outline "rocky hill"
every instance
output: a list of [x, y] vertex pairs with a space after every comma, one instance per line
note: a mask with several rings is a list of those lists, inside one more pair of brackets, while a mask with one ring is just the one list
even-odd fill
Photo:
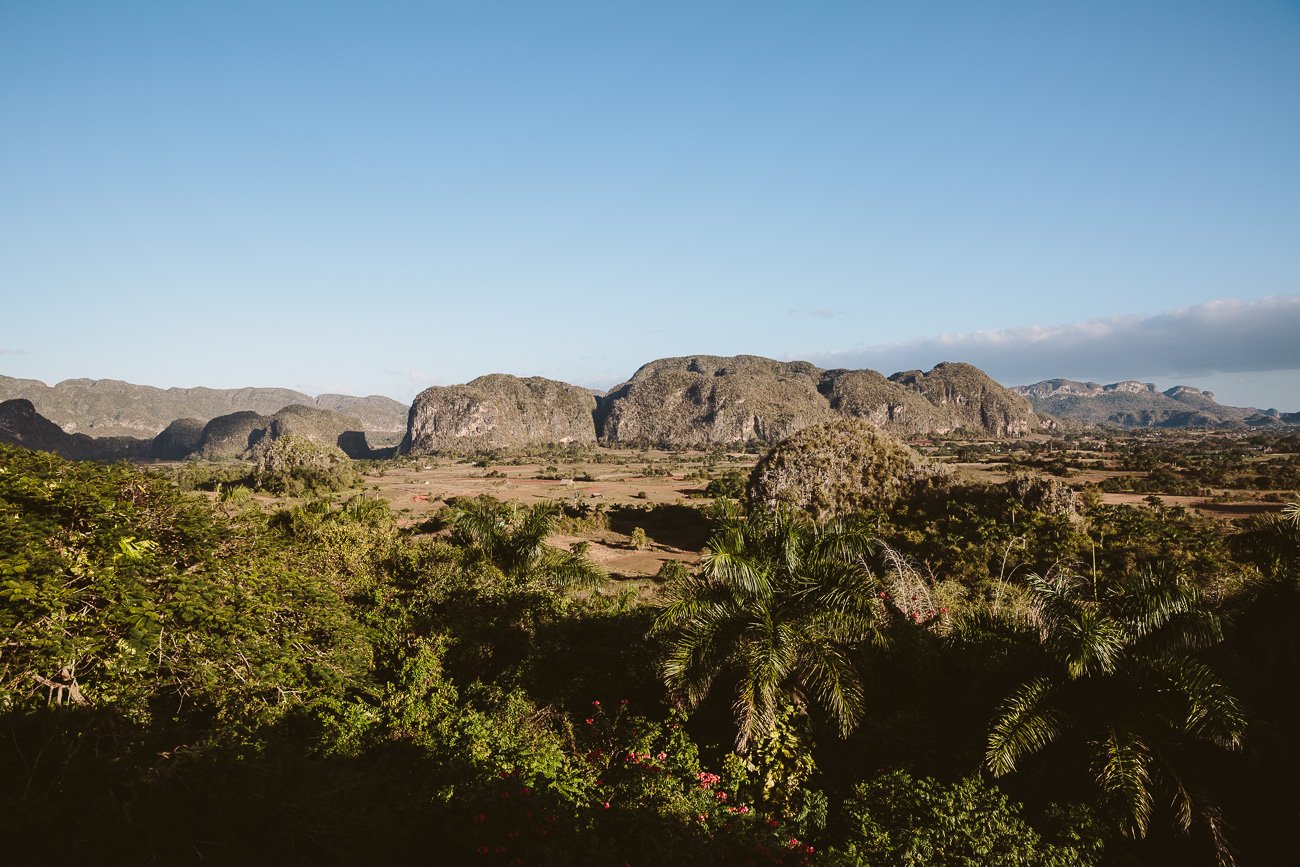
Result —
[[640, 367], [629, 381], [611, 390], [601, 401], [596, 420], [599, 437], [603, 442], [652, 446], [692, 447], [782, 440], [801, 429], [837, 417], [826, 398], [818, 391], [823, 371], [804, 361], [782, 362], [755, 356], [693, 356], [656, 360]]
[[886, 378], [872, 370], [824, 370], [804, 361], [781, 362], [754, 356], [691, 356], [657, 360], [641, 367], [629, 381], [611, 390], [601, 401], [595, 418], [601, 442], [654, 446], [707, 446], [779, 441], [811, 425], [845, 417], [868, 421], [898, 435], [944, 434], [959, 430], [998, 437], [1019, 436], [1052, 424], [1035, 416], [1026, 398], [1009, 391], [969, 364], [943, 363], [928, 372], [909, 371]]
[[239, 410], [271, 415], [289, 405], [303, 405], [341, 412], [360, 420], [360, 430], [400, 437], [406, 430], [407, 406], [383, 396], [357, 397], [328, 394], [316, 398], [290, 389], [270, 388], [214, 389], [198, 387], [161, 389], [114, 380], [72, 379], [50, 386], [38, 381], [0, 376], [0, 401], [19, 398], [30, 400], [37, 412], [69, 433], [84, 433], [91, 436], [155, 437], [177, 418], [194, 418], [204, 422]]
[[768, 452], [753, 469], [746, 491], [746, 500], [752, 505], [771, 507], [781, 504], [807, 511], [822, 520], [863, 509], [889, 509], [900, 498], [913, 495], [922, 488], [946, 483], [952, 477], [949, 470], [927, 459], [875, 425], [856, 419], [840, 419], [803, 429]]
[[940, 409], [950, 411], [958, 422], [957, 428], [983, 432], [996, 437], [1019, 436], [1049, 425], [1036, 418], [1031, 404], [1022, 396], [998, 384], [980, 369], [965, 363], [943, 362], [926, 373], [916, 370], [896, 373], [889, 377], [890, 381], [914, 390]]
[[25, 399], [19, 398], [0, 402], [0, 442], [18, 445], [34, 450], [55, 452], [69, 459], [94, 460], [149, 459], [152, 455], [152, 443], [148, 440], [123, 437], [91, 437], [81, 433], [70, 434], [37, 412], [33, 404]]
[[1053, 379], [1026, 386], [1017, 386], [1012, 390], [1027, 398], [1036, 412], [1051, 415], [1067, 422], [1085, 426], [1180, 428], [1201, 427], [1228, 429], [1243, 429], [1287, 424], [1295, 413], [1282, 414], [1270, 411], [1220, 405], [1212, 392], [1181, 385], [1160, 392], [1153, 384], [1129, 380], [1106, 385], [1063, 379]]
[[252, 458], [258, 445], [290, 435], [322, 445], [337, 446], [351, 457], [363, 458], [372, 456], [359, 420], [333, 411], [309, 406], [291, 405], [268, 417], [247, 410], [213, 418], [203, 429], [194, 452], [207, 459]]
[[434, 386], [420, 393], [411, 406], [406, 437], [398, 450], [404, 454], [426, 454], [434, 452], [456, 452], [465, 453], [502, 448], [513, 448], [544, 444], [595, 443], [593, 419], [597, 399], [587, 389], [539, 377], [521, 378], [503, 374], [493, 374], [478, 378], [464, 385]]

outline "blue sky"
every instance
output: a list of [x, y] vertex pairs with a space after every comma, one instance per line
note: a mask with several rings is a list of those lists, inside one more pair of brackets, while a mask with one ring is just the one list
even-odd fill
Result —
[[[1300, 316], [1300, 2], [812, 2], [796, 3], [76, 2], [0, 0], [0, 373], [54, 382], [69, 377], [115, 378], [157, 385], [272, 385], [409, 398], [422, 387], [501, 370], [606, 387], [655, 357], [712, 352], [925, 368], [994, 335], [1003, 351], [984, 363], [1001, 380], [1140, 378], [1214, 386], [1225, 401], [1300, 410], [1300, 341], [1277, 324]], [[1125, 355], [1111, 342], [1086, 343], [1097, 322], [1126, 323]], [[1233, 312], [1231, 351], [1214, 338], [1223, 311]], [[1174, 352], [1182, 322], [1204, 352]], [[1069, 351], [1055, 356], [1043, 334], [1072, 334]], [[1159, 324], [1164, 338], [1146, 343], [1140, 323]]]

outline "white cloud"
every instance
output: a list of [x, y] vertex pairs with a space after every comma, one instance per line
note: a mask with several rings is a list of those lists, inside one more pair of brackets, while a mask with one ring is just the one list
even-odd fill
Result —
[[13, 349], [0, 347], [0, 356], [9, 355], [27, 355], [31, 354], [27, 350], [21, 349]]
[[941, 361], [962, 361], [974, 364], [1002, 382], [1019, 384], [1060, 377], [1108, 382], [1123, 379], [1204, 376], [1213, 374], [1300, 370], [1300, 294], [1252, 300], [1224, 299], [1148, 316], [1124, 316], [1057, 325], [1038, 325], [943, 335], [911, 341], [815, 355], [810, 360], [827, 367], [871, 367], [886, 373], [902, 369], [928, 368]]

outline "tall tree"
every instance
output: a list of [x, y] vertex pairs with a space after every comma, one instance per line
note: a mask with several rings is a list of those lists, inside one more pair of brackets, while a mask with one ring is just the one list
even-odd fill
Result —
[[607, 574], [581, 553], [561, 550], [546, 544], [546, 540], [555, 530], [561, 512], [555, 502], [545, 501], [526, 506], [513, 502], [503, 502], [484, 496], [457, 501], [452, 507], [450, 517], [454, 538], [474, 556], [487, 561], [508, 575], [525, 580], [538, 580], [558, 588], [592, 588], [607, 580]]
[[859, 528], [840, 521], [818, 524], [802, 513], [781, 509], [727, 522], [707, 543], [700, 571], [673, 578], [665, 588], [666, 601], [652, 630], [668, 638], [668, 649], [662, 672], [669, 687], [693, 706], [700, 702], [720, 679], [733, 686], [738, 748], [742, 751], [774, 730], [782, 701], [791, 699], [801, 706], [810, 695], [827, 710], [844, 734], [858, 722], [863, 710], [863, 687], [849, 656], [849, 646], [874, 634], [876, 583], [866, 564], [872, 542]]
[[1241, 747], [1246, 722], [1238, 701], [1197, 653], [1223, 640], [1219, 621], [1184, 575], [1149, 569], [1106, 582], [1064, 571], [1046, 576], [1031, 576], [1030, 586], [1045, 664], [1043, 674], [1026, 682], [1004, 701], [989, 737], [985, 763], [994, 776], [1006, 775], [1059, 739], [1081, 740], [1092, 757], [1091, 773], [1130, 836], [1145, 836], [1160, 796], [1169, 799], [1177, 824], [1186, 832], [1198, 818], [1213, 837], [1222, 863], [1231, 862], [1217, 810], [1198, 789], [1193, 746], [1209, 744], [1232, 751]]

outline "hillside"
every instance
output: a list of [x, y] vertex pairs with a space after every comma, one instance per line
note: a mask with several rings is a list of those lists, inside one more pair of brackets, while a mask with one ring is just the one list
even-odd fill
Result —
[[756, 356], [690, 356], [655, 360], [641, 367], [628, 382], [613, 388], [601, 401], [595, 417], [600, 441], [612, 444], [683, 446], [731, 445], [752, 442], [775, 443], [811, 425], [847, 417], [871, 422], [896, 435], [921, 436], [961, 431], [997, 437], [1020, 436], [1053, 424], [1035, 416], [1028, 402], [971, 365], [944, 362], [927, 372], [909, 371], [886, 378], [873, 370], [824, 370], [804, 361], [782, 362]]
[[407, 407], [395, 400], [380, 396], [359, 397], [325, 394], [317, 398], [290, 389], [268, 388], [213, 389], [201, 387], [164, 389], [114, 380], [71, 379], [51, 386], [39, 381], [0, 376], [0, 401], [22, 398], [31, 402], [36, 411], [70, 434], [81, 433], [96, 437], [121, 436], [152, 439], [176, 419], [191, 418], [204, 422], [236, 411], [250, 411], [269, 416], [289, 405], [301, 405], [339, 412], [359, 419], [365, 431], [401, 436], [406, 427]]
[[1064, 421], [1086, 426], [1112, 426], [1126, 428], [1203, 428], [1242, 429], [1294, 423], [1298, 414], [1228, 406], [1217, 403], [1212, 392], [1181, 385], [1160, 392], [1153, 384], [1129, 380], [1106, 385], [1063, 379], [1050, 379], [1026, 386], [1016, 386], [1011, 390], [1027, 398], [1035, 412], [1053, 416]]

